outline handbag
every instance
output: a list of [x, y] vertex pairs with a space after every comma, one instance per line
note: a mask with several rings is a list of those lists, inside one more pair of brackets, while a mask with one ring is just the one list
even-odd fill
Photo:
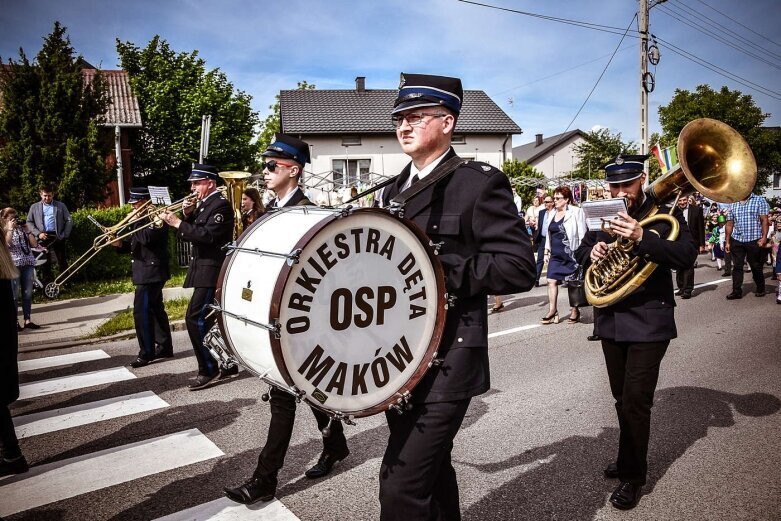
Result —
[[586, 297], [583, 272], [582, 266], [578, 264], [578, 268], [571, 278], [567, 280], [567, 287], [570, 307], [582, 307], [590, 305]]

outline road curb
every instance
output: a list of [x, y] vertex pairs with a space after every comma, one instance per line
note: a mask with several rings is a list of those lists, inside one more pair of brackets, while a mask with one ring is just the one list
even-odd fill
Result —
[[[136, 337], [135, 330], [127, 330], [113, 335], [94, 338], [73, 337], [53, 342], [41, 341], [34, 341], [24, 344], [20, 343], [19, 348], [19, 352], [34, 352], [74, 347], [79, 346], [110, 342], [120, 340], [132, 339]], [[186, 329], [186, 325], [184, 319], [170, 323], [171, 331], [181, 331]]]

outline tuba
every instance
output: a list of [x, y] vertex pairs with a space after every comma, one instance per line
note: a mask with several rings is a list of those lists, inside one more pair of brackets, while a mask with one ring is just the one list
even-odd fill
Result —
[[243, 231], [241, 205], [242, 195], [244, 190], [248, 183], [251, 176], [250, 172], [238, 171], [225, 171], [218, 174], [226, 184], [226, 196], [233, 209], [234, 217], [234, 223], [233, 240], [235, 241]]
[[[655, 223], [666, 222], [670, 229], [665, 240], [676, 241], [680, 231], [677, 219], [670, 213], [659, 213], [659, 206], [672, 198], [698, 191], [711, 200], [724, 203], [732, 203], [745, 199], [752, 191], [756, 182], [757, 168], [753, 153], [744, 138], [729, 125], [713, 119], [701, 118], [689, 122], [679, 134], [677, 144], [680, 166], [654, 181], [644, 192], [654, 203], [650, 210], [639, 220], [643, 228]], [[587, 300], [591, 305], [601, 308], [620, 302], [641, 286], [656, 268], [657, 264], [645, 261], [631, 254], [635, 241], [620, 238], [608, 246], [606, 256], [591, 264], [586, 272], [584, 283]]]

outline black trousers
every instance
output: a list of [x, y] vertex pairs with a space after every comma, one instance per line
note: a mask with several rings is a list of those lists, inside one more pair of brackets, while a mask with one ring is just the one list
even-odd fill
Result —
[[451, 460], [453, 441], [462, 423], [471, 399], [467, 398], [461, 401], [417, 404], [400, 416], [394, 411], [386, 413], [390, 434], [380, 471], [380, 489], [381, 521], [456, 521], [461, 520], [458, 484]]
[[8, 405], [0, 405], [0, 457], [7, 459], [14, 459], [20, 456], [21, 453], [10, 411]]
[[602, 346], [607, 368], [611, 390], [614, 399], [620, 430], [618, 456], [616, 461], [620, 480], [639, 485], [645, 484], [647, 472], [647, 457], [651, 410], [661, 362], [669, 344], [669, 340], [660, 342], [616, 342], [602, 338]]
[[66, 244], [64, 239], [57, 240], [55, 233], [46, 232], [48, 236], [40, 241], [41, 246], [47, 247], [48, 252], [46, 256], [47, 262], [41, 266], [42, 274], [42, 282], [47, 283], [54, 280], [52, 268], [53, 262], [56, 261], [61, 274], [68, 266], [66, 251]]
[[733, 263], [732, 272], [733, 291], [742, 293], [742, 288], [744, 276], [744, 263], [747, 259], [756, 287], [756, 291], [761, 292], [765, 292], [765, 283], [763, 271], [763, 261], [762, 250], [756, 241], [747, 242], [743, 242], [732, 239], [730, 243]]
[[[261, 478], [276, 483], [278, 471], [282, 468], [292, 435], [296, 406], [296, 399], [289, 393], [272, 387], [270, 394], [271, 420], [269, 425], [266, 443], [260, 453], [256, 470], [252, 475], [256, 478]], [[338, 454], [347, 452], [347, 443], [343, 431], [342, 422], [334, 421], [331, 426], [331, 433], [329, 437], [323, 437], [324, 452]], [[329, 417], [321, 411], [310, 407], [316, 419], [318, 427], [321, 430], [327, 426]]]
[[545, 238], [545, 237], [540, 236], [540, 242], [537, 246], [536, 270], [537, 280], [538, 283], [543, 269], [544, 263]]
[[205, 335], [216, 322], [216, 313], [206, 306], [213, 303], [215, 288], [199, 287], [195, 288], [186, 313], [185, 322], [198, 364], [198, 374], [210, 376], [216, 374], [219, 369], [218, 364], [203, 343]]
[[685, 293], [691, 294], [693, 290], [694, 284], [694, 277], [695, 269], [693, 266], [690, 268], [681, 270], [677, 270], [676, 275], [676, 281], [678, 289]]
[[160, 344], [165, 350], [172, 349], [172, 342], [169, 319], [163, 303], [163, 291], [164, 282], [136, 285], [134, 301], [134, 323], [140, 350], [138, 356], [150, 361], [154, 358], [155, 344]]

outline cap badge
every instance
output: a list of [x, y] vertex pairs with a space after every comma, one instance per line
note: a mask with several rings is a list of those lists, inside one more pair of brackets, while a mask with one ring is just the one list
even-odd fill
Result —
[[617, 165], [621, 165], [624, 163], [624, 159], [620, 156], [615, 159], [615, 164]]
[[218, 223], [221, 223], [223, 220], [223, 215], [221, 214], [216, 214], [214, 218], [214, 221]]

